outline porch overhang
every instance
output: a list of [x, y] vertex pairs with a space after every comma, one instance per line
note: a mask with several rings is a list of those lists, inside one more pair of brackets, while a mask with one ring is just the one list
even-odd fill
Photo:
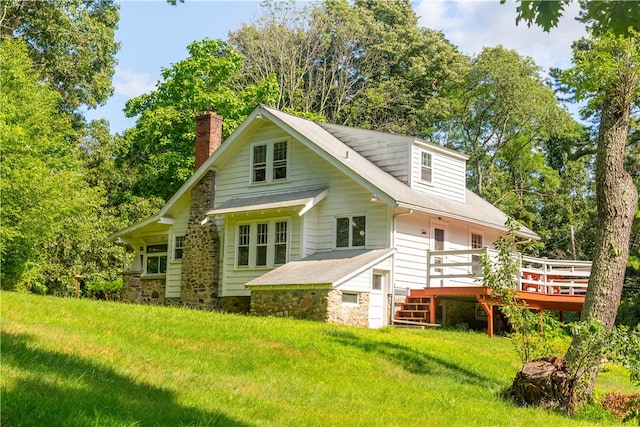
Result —
[[328, 187], [319, 187], [315, 188], [282, 193], [262, 194], [251, 196], [234, 198], [222, 203], [219, 207], [208, 212], [207, 216], [212, 217], [240, 213], [245, 213], [257, 211], [273, 210], [289, 208], [301, 208], [297, 213], [300, 217], [324, 199], [328, 193]]

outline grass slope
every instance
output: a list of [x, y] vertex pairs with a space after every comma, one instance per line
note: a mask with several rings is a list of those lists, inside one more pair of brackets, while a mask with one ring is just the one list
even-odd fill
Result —
[[[510, 342], [502, 338], [491, 339], [483, 334], [428, 330], [385, 329], [371, 330], [291, 320], [222, 314], [190, 310], [46, 297], [2, 292], [2, 366], [2, 426], [177, 426], [181, 425], [222, 426], [519, 426], [591, 425], [610, 422], [596, 411], [576, 420], [535, 408], [519, 408], [498, 397], [508, 387], [519, 366]], [[605, 391], [631, 389], [624, 370], [614, 370], [600, 375]]]

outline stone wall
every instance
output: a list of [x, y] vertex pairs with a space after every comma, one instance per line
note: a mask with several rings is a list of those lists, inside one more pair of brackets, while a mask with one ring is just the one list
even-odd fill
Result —
[[262, 316], [292, 317], [299, 319], [327, 322], [327, 295], [330, 290], [322, 289], [316, 290], [253, 290], [251, 298], [251, 314]]
[[206, 218], [206, 213], [214, 208], [214, 191], [215, 175], [214, 171], [208, 171], [198, 183], [191, 190], [190, 216], [187, 231], [185, 235], [182, 265], [181, 288], [181, 299], [184, 305], [195, 308], [213, 310], [219, 308], [218, 291], [219, 281], [218, 268], [220, 245], [217, 228], [214, 221], [209, 220], [202, 224]]
[[141, 271], [129, 271], [123, 273], [123, 301], [156, 305], [165, 305], [165, 295], [166, 281], [165, 277], [149, 277], [141, 278]]
[[369, 305], [369, 293], [359, 293], [359, 305], [346, 305], [342, 303], [342, 291], [334, 289], [328, 292], [327, 309], [327, 321], [330, 323], [342, 324], [346, 325], [368, 327], [369, 323], [368, 319]]
[[220, 298], [219, 309], [224, 312], [231, 313], [249, 313], [250, 309], [251, 297], [245, 296], [229, 296]]

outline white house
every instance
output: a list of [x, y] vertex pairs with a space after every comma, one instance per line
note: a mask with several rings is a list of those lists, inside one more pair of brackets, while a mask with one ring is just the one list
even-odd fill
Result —
[[[392, 305], [412, 291], [433, 285], [427, 275], [440, 272], [439, 286], [463, 286], [462, 275], [448, 274], [462, 263], [454, 263], [447, 267], [442, 253], [434, 257], [432, 252], [478, 249], [490, 246], [505, 229], [506, 214], [465, 188], [466, 155], [413, 137], [376, 132], [307, 120], [261, 105], [222, 143], [221, 138], [221, 117], [207, 112], [197, 119], [196, 172], [155, 216], [114, 234], [111, 239], [131, 245], [135, 251], [134, 261], [124, 273], [125, 293], [127, 300], [164, 304], [172, 303], [230, 311], [250, 311], [254, 314], [288, 316], [372, 327], [387, 325], [394, 318]], [[477, 254], [464, 253], [467, 277], [477, 266]], [[524, 239], [537, 239], [534, 232], [522, 226], [519, 235]]]

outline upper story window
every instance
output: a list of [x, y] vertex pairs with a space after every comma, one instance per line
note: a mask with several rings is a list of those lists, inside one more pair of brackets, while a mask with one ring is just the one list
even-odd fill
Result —
[[239, 267], [272, 267], [287, 263], [288, 225], [287, 221], [274, 221], [262, 221], [238, 225], [238, 236], [236, 265]]
[[429, 152], [421, 151], [421, 160], [420, 177], [421, 181], [429, 183], [433, 182], [432, 181], [432, 156]]
[[166, 274], [167, 264], [167, 255], [168, 245], [166, 244], [161, 244], [147, 245], [144, 255], [145, 274]]
[[336, 248], [359, 247], [364, 247], [366, 242], [366, 217], [362, 215], [363, 216], [354, 216], [340, 217], [336, 219]]
[[251, 177], [252, 183], [263, 183], [286, 179], [288, 174], [288, 143], [284, 141], [254, 145], [252, 149], [252, 157], [251, 162], [252, 166]]

